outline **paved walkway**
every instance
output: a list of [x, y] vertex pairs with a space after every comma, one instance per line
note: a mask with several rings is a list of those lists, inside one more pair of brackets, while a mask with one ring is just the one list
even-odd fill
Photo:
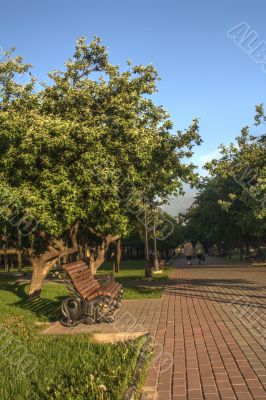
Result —
[[197, 399], [214, 400], [218, 399], [259, 400], [266, 400], [266, 296], [266, 267], [220, 265], [215, 261], [209, 259], [204, 266], [184, 266], [184, 260], [178, 261], [172, 282], [165, 290], [159, 321], [154, 331], [155, 337], [155, 354], [143, 390], [142, 400], [192, 400]]
[[116, 314], [116, 319], [114, 323], [105, 323], [88, 325], [82, 324], [72, 328], [64, 327], [58, 322], [51, 324], [51, 326], [44, 331], [43, 334], [72, 334], [92, 333], [110, 334], [113, 338], [113, 334], [126, 333], [130, 339], [131, 333], [138, 333], [157, 332], [159, 320], [163, 303], [163, 299], [154, 299], [152, 300], [127, 300], [122, 302], [122, 307]]

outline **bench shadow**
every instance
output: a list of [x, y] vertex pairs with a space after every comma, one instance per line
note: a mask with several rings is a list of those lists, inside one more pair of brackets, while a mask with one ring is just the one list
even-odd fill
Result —
[[30, 311], [34, 314], [39, 318], [43, 317], [50, 322], [54, 322], [60, 318], [60, 306], [63, 299], [67, 296], [57, 296], [52, 299], [44, 298], [39, 298], [29, 299], [27, 294], [27, 290], [28, 282], [18, 281], [9, 281], [5, 282], [0, 282], [0, 290], [10, 292], [15, 294], [20, 300], [7, 304], [10, 306], [18, 307], [24, 310]]

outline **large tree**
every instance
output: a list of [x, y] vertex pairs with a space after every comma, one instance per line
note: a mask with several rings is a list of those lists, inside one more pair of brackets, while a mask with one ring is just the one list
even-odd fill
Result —
[[[199, 235], [202, 240], [206, 239], [221, 246], [221, 243], [230, 250], [234, 246], [239, 247], [242, 254], [245, 246], [248, 255], [250, 246], [265, 242], [266, 230], [266, 144], [265, 135], [250, 135], [250, 128], [244, 127], [235, 142], [228, 146], [220, 145], [220, 157], [206, 164], [206, 168], [209, 173], [209, 177], [203, 180], [195, 202], [185, 217], [187, 233], [191, 236]], [[259, 105], [256, 109], [257, 113], [255, 119], [257, 125], [265, 121], [263, 106]]]
[[125, 199], [138, 203], [132, 192], [136, 190], [146, 196], [151, 203], [158, 196], [165, 197], [180, 187], [181, 180], [190, 181], [194, 179], [193, 167], [180, 162], [181, 157], [190, 156], [193, 144], [200, 142], [196, 120], [188, 131], [172, 135], [172, 124], [163, 108], [154, 104], [148, 96], [156, 91], [157, 73], [153, 66], [132, 66], [129, 62], [126, 71], [122, 71], [116, 66], [110, 64], [106, 49], [97, 38], [88, 45], [84, 38], [79, 38], [73, 58], [67, 61], [63, 71], [55, 71], [49, 74], [50, 82], [39, 91], [35, 89], [35, 79], [30, 77], [28, 84], [17, 83], [17, 73], [30, 73], [30, 66], [24, 64], [22, 58], [14, 58], [11, 53], [6, 53], [6, 59], [0, 63], [0, 145], [1, 203], [7, 222], [15, 212], [26, 232], [23, 239], [23, 249], [30, 258], [34, 270], [29, 295], [35, 295], [40, 292], [43, 279], [59, 258], [78, 251], [78, 230], [84, 235], [93, 234], [98, 247], [97, 258], [91, 261], [94, 273], [101, 264], [109, 244], [130, 231], [130, 215], [129, 204]]

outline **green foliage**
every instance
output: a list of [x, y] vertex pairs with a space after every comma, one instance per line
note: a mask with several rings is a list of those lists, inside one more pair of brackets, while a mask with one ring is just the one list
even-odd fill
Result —
[[[249, 127], [244, 127], [236, 141], [228, 146], [220, 145], [221, 157], [206, 164], [206, 168], [211, 175], [207, 178], [203, 179], [196, 200], [184, 218], [186, 234], [195, 239], [199, 238], [212, 244], [223, 242], [225, 247], [256, 245], [265, 242], [266, 221], [266, 143], [264, 135], [255, 137], [250, 134]], [[256, 108], [257, 113], [255, 119], [257, 125], [265, 121], [263, 106], [259, 104]]]
[[[151, 96], [157, 89], [158, 76], [154, 66], [132, 65], [129, 61], [127, 70], [121, 71], [119, 67], [110, 63], [106, 48], [97, 37], [89, 45], [83, 36], [77, 42], [73, 57], [66, 62], [64, 70], [49, 72], [50, 84], [43, 83], [40, 90], [36, 90], [36, 81], [31, 75], [30, 65], [23, 63], [22, 57], [13, 57], [12, 50], [0, 64], [0, 213], [3, 217], [0, 229], [10, 231], [8, 216], [18, 209], [21, 217], [26, 214], [38, 222], [37, 229], [51, 246], [51, 237], [64, 238], [77, 221], [85, 234], [87, 226], [102, 234], [128, 234], [132, 229], [132, 216], [128, 210], [128, 197], [133, 205], [139, 206], [145, 195], [146, 201], [153, 203], [158, 197], [162, 202], [171, 194], [182, 190], [182, 182], [194, 183], [197, 179], [193, 165], [183, 163], [181, 159], [192, 157], [192, 147], [201, 142], [198, 130], [198, 120], [194, 120], [190, 128], [184, 132], [172, 133], [173, 124], [164, 108], [153, 103]], [[30, 78], [27, 84], [18, 83], [18, 74], [29, 74]], [[34, 240], [35, 250], [40, 253], [45, 250]], [[24, 240], [24, 246], [29, 246], [29, 241]]]
[[235, 185], [231, 184], [232, 188], [232, 192], [228, 194], [228, 207], [232, 206], [234, 202], [240, 201], [243, 206], [243, 212], [247, 208], [251, 218], [261, 220], [262, 224], [265, 222], [266, 214], [266, 210], [265, 206], [266, 202], [266, 141], [262, 137], [255, 137], [249, 134], [249, 127], [244, 127], [240, 136], [236, 138], [236, 143], [226, 147], [221, 145], [221, 159], [211, 162], [205, 166], [213, 176], [220, 176], [228, 179], [229, 182], [234, 181]]

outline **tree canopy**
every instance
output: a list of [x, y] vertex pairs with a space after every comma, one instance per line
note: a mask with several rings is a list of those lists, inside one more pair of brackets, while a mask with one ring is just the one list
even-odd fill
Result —
[[[220, 157], [207, 163], [205, 167], [209, 173], [207, 178], [202, 179], [195, 202], [183, 218], [185, 225], [185, 233], [195, 241], [197, 237], [211, 244], [217, 243], [221, 248], [221, 243], [229, 250], [235, 246], [242, 250], [245, 245], [248, 251], [250, 245], [254, 246], [265, 243], [266, 221], [266, 146], [265, 135], [254, 136], [250, 132], [250, 127], [244, 127], [235, 142], [228, 146], [220, 145]], [[257, 125], [265, 122], [263, 106], [259, 104], [256, 108], [255, 124]]]
[[[33, 270], [43, 278], [58, 258], [71, 251], [77, 251], [76, 235], [79, 229], [89, 230], [104, 240], [108, 234], [110, 241], [130, 231], [130, 219], [125, 198], [137, 203], [138, 199], [132, 195], [132, 188], [138, 193], [147, 196], [150, 202], [158, 198], [164, 199], [171, 194], [182, 189], [182, 182], [195, 182], [196, 176], [193, 165], [182, 162], [183, 157], [192, 157], [192, 147], [201, 141], [198, 131], [198, 121], [194, 120], [187, 131], [173, 134], [173, 125], [166, 110], [152, 101], [151, 96], [157, 89], [158, 76], [154, 66], [133, 65], [129, 62], [125, 71], [110, 63], [106, 48], [97, 37], [89, 45], [83, 37], [78, 39], [73, 57], [66, 62], [63, 70], [49, 73], [49, 84], [43, 83], [40, 90], [36, 89], [36, 80], [32, 75], [31, 66], [23, 63], [22, 57], [14, 57], [12, 51], [6, 53], [6, 57], [0, 64], [0, 140], [1, 208], [5, 220], [17, 210], [25, 224], [25, 214], [35, 222], [31, 235], [35, 236], [29, 253], [29, 239], [25, 238], [24, 245], [32, 260]], [[29, 75], [28, 83], [19, 83], [17, 78], [20, 73]], [[9, 230], [8, 222], [1, 225]]]

